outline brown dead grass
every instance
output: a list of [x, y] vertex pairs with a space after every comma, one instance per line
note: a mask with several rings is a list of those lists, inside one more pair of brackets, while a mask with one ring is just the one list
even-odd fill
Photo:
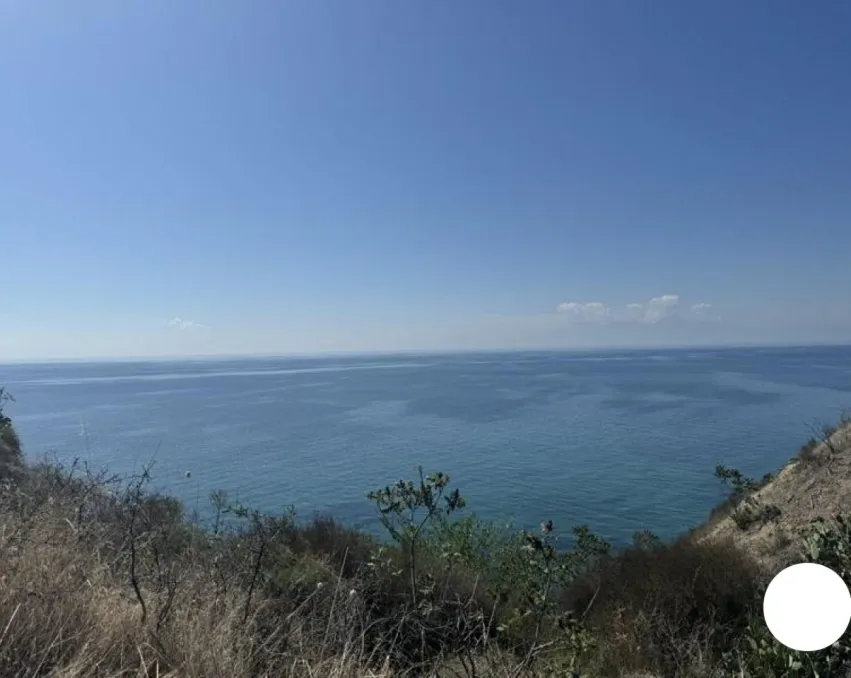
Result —
[[673, 543], [629, 548], [602, 561], [589, 577], [571, 592], [575, 598], [570, 602], [583, 610], [593, 600], [587, 620], [602, 648], [598, 664], [602, 676], [617, 676], [624, 670], [645, 671], [658, 675], [707, 675], [719, 656], [741, 632], [744, 618], [759, 591], [760, 579], [758, 565], [746, 554], [730, 544], [682, 539]]
[[[295, 535], [283, 535], [294, 556], [280, 560], [288, 568], [278, 587], [257, 587], [249, 604], [246, 577], [252, 575], [251, 537], [246, 537], [226, 547], [203, 545], [167, 554], [167, 542], [186, 528], [186, 523], [164, 521], [155, 532], [137, 531], [139, 594], [133, 587], [128, 568], [128, 534], [126, 521], [103, 492], [90, 501], [101, 505], [78, 520], [81, 484], [63, 483], [60, 474], [42, 466], [25, 485], [0, 484], [0, 678], [47, 676], [65, 678], [134, 676], [251, 678], [265, 676], [301, 678], [393, 678], [409, 675], [409, 671], [393, 668], [389, 658], [397, 638], [387, 638], [387, 655], [377, 654], [374, 633], [368, 628], [379, 620], [369, 616], [354, 569], [347, 577], [345, 554], [351, 549], [354, 561], [365, 556], [353, 533], [318, 519]], [[483, 678], [516, 678], [519, 659], [508, 653], [486, 648], [465, 660]], [[451, 676], [464, 667], [458, 659], [434, 658], [441, 675]], [[151, 504], [161, 521], [164, 506]], [[137, 525], [146, 523], [143, 508]], [[320, 543], [326, 554], [311, 550]], [[155, 546], [163, 562], [154, 560]]]
[[[63, 520], [51, 521], [44, 515], [44, 524], [13, 546], [7, 539], [0, 543], [0, 555], [7, 566], [0, 582], [0, 619], [5, 620], [0, 647], [0, 676], [25, 676], [154, 675], [208, 676], [213, 675], [245, 676], [249, 664], [251, 643], [246, 643], [236, 615], [240, 601], [238, 597], [215, 599], [205, 595], [202, 581], [184, 591], [174, 607], [175, 615], [167, 630], [158, 634], [151, 624], [141, 622], [139, 604], [105, 564], [99, 561], [97, 552], [81, 549], [72, 527]], [[147, 591], [152, 612], [164, 603], [163, 597]]]

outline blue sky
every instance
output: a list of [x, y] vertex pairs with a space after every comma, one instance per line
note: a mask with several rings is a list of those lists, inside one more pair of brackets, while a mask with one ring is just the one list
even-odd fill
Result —
[[0, 317], [0, 359], [293, 352], [851, 341], [851, 4], [844, 2], [545, 1], [530, 3], [489, 0], [176, 2], [167, 0], [81, 2], [8, 0], [0, 5], [0, 243], [5, 285]]

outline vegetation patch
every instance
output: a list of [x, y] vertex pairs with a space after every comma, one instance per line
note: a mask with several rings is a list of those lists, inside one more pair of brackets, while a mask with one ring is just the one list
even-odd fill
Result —
[[[423, 472], [367, 493], [388, 533], [384, 542], [319, 515], [302, 521], [293, 509], [274, 516], [231, 501], [223, 491], [211, 494], [212, 520], [203, 523], [173, 498], [151, 491], [149, 471], [123, 478], [81, 463], [50, 460], [24, 467], [20, 458], [20, 445], [0, 400], [0, 436], [11, 455], [3, 461], [16, 471], [0, 477], [0, 678], [19, 676], [274, 676], [355, 678], [400, 676], [531, 677], [555, 676], [613, 678], [640, 671], [649, 676], [785, 678], [838, 675], [851, 670], [851, 652], [843, 641], [821, 653], [803, 656], [774, 643], [761, 618], [761, 596], [771, 575], [735, 544], [685, 537], [667, 544], [648, 531], [637, 533], [632, 546], [617, 551], [583, 525], [562, 533], [547, 519], [533, 532], [505, 529], [476, 518], [447, 474]], [[812, 525], [802, 546], [808, 559], [832, 567], [851, 583], [851, 523], [842, 514]], [[777, 507], [755, 503], [753, 493], [772, 478], [757, 481], [721, 466], [715, 474], [731, 488], [730, 510], [743, 529], [777, 519]]]

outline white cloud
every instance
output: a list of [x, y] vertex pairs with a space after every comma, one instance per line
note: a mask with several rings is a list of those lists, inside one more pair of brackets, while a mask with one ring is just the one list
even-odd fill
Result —
[[562, 302], [556, 308], [558, 315], [577, 322], [604, 324], [611, 322], [622, 323], [656, 324], [670, 317], [698, 320], [720, 320], [711, 304], [705, 303], [696, 303], [686, 308], [681, 307], [680, 296], [675, 294], [664, 294], [650, 299], [645, 302], [636, 302], [616, 307], [609, 307], [600, 302]]
[[203, 324], [190, 320], [183, 319], [179, 317], [174, 317], [168, 322], [168, 326], [176, 328], [182, 331], [189, 330], [187, 331], [198, 330], [206, 330], [210, 328]]
[[601, 322], [611, 318], [611, 309], [599, 302], [588, 302], [584, 303], [572, 302], [563, 302], [556, 307], [559, 313], [566, 314], [575, 319], [588, 322]]
[[643, 319], [644, 323], [655, 323], [675, 313], [679, 302], [679, 296], [675, 294], [666, 294], [661, 296], [652, 298], [647, 302]]

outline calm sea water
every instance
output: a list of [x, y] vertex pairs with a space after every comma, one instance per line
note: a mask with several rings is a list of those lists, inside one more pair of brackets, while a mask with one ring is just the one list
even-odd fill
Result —
[[375, 512], [365, 497], [366, 491], [413, 474], [416, 465], [448, 472], [467, 497], [471, 509], [486, 517], [532, 527], [547, 518], [564, 527], [584, 522], [615, 543], [624, 543], [636, 529], [649, 529], [669, 538], [702, 520], [721, 495], [712, 470], [720, 462], [759, 476], [788, 460], [809, 435], [813, 421], [832, 422], [851, 402], [851, 348], [805, 348], [583, 353], [521, 353], [462, 355], [0, 365], [0, 381], [17, 399], [9, 406], [30, 459], [52, 452], [65, 459], [79, 457], [120, 472], [132, 471], [155, 457], [154, 478], [157, 487], [178, 494], [191, 508], [206, 509], [208, 493], [216, 488], [271, 512], [293, 504], [303, 516], [318, 510], [365, 527], [375, 526]]

